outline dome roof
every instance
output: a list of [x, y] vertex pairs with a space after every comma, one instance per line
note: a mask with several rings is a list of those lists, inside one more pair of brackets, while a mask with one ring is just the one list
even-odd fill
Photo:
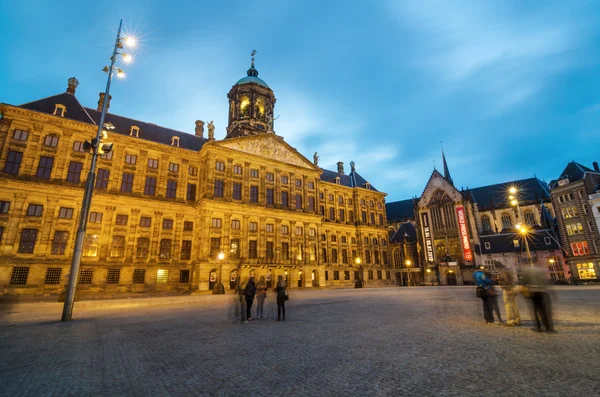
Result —
[[253, 62], [250, 68], [249, 68], [247, 72], [247, 76], [242, 78], [237, 81], [236, 85], [240, 85], [245, 84], [254, 83], [264, 87], [270, 89], [266, 82], [259, 78], [258, 77], [258, 72], [255, 68]]

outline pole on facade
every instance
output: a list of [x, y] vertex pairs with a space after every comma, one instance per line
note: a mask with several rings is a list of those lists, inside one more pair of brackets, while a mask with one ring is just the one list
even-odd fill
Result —
[[80, 217], [79, 226], [76, 237], [75, 244], [71, 266], [61, 321], [70, 321], [72, 317], [75, 295], [81, 261], [84, 240], [86, 235], [87, 223], [89, 215], [95, 180], [95, 172], [98, 154], [98, 148], [101, 143], [102, 132], [109, 98], [110, 87], [117, 55], [118, 48], [122, 47], [121, 42], [121, 36], [122, 21], [121, 19], [111, 59], [111, 65], [108, 71], [108, 76], [103, 105], [95, 141], [95, 146], [91, 146], [92, 156], [92, 160], [85, 187]]

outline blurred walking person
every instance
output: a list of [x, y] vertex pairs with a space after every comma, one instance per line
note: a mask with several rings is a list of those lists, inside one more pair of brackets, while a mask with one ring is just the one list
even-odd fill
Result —
[[[498, 298], [499, 292], [495, 285], [494, 281], [490, 277], [491, 284], [488, 291], [489, 295], [490, 302], [492, 309], [492, 313], [495, 313], [497, 320], [492, 322], [497, 325], [501, 325], [503, 322], [500, 311], [499, 307]], [[494, 317], [492, 314], [492, 320]]]
[[476, 285], [476, 296], [482, 299], [483, 307], [483, 312], [484, 318], [487, 324], [493, 324], [494, 320], [492, 309], [491, 297], [489, 292], [491, 285], [491, 280], [486, 277], [485, 273], [481, 270], [476, 270], [473, 275]]
[[277, 306], [278, 314], [277, 321], [285, 321], [285, 316], [286, 312], [285, 305], [285, 301], [288, 300], [288, 297], [286, 289], [286, 283], [281, 275], [278, 277], [278, 281], [275, 289], [276, 293]]
[[548, 287], [548, 281], [545, 276], [545, 272], [541, 267], [534, 266], [523, 269], [523, 285], [522, 292], [524, 296], [530, 299], [534, 318], [535, 320], [534, 331], [542, 332], [542, 324], [544, 325], [546, 332], [554, 332], [551, 305], [551, 299]]
[[254, 280], [254, 277], [250, 277], [249, 280], [244, 289], [243, 294], [245, 296], [246, 306], [246, 319], [245, 324], [254, 319], [251, 316], [251, 309], [255, 296], [256, 292], [256, 288]]
[[257, 291], [256, 295], [257, 305], [257, 313], [256, 318], [264, 318], [264, 303], [267, 296], [267, 287], [265, 277], [261, 276], [257, 285]]
[[517, 305], [516, 298], [518, 290], [514, 282], [513, 274], [510, 269], [504, 269], [500, 274], [500, 283], [503, 293], [503, 299], [507, 321], [506, 326], [520, 326], [521, 324], [520, 314]]

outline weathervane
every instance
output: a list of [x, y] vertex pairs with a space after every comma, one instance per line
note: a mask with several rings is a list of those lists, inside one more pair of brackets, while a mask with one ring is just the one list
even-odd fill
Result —
[[251, 53], [251, 60], [252, 66], [254, 66], [255, 56], [257, 54], [257, 50], [253, 50]]

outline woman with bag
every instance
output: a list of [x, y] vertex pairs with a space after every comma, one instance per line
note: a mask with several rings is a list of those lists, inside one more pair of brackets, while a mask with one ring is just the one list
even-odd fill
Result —
[[250, 278], [243, 292], [244, 297], [245, 295], [246, 307], [246, 319], [245, 324], [254, 319], [251, 316], [251, 309], [256, 292], [256, 288], [254, 280], [254, 277], [250, 277]]
[[473, 275], [476, 283], [476, 296], [482, 299], [483, 306], [483, 310], [484, 318], [487, 324], [493, 324], [494, 321], [490, 291], [491, 285], [491, 280], [486, 277], [485, 273], [481, 270], [476, 270]]
[[278, 276], [278, 281], [275, 289], [277, 298], [276, 297], [277, 303], [278, 314], [277, 321], [285, 321], [285, 301], [288, 300], [288, 297], [286, 289], [286, 283], [283, 279], [283, 276]]

